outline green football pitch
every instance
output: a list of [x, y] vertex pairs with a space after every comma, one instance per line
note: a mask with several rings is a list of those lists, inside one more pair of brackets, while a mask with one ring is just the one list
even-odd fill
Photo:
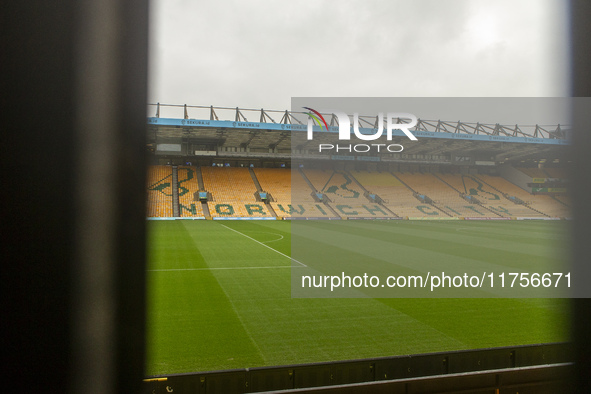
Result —
[[[440, 298], [415, 299], [411, 298], [291, 298], [291, 223], [287, 221], [192, 221], [148, 221], [147, 375], [155, 375], [356, 359], [468, 349], [566, 341], [568, 337], [568, 300], [554, 299], [464, 298], [460, 299]], [[479, 262], [497, 259], [501, 262], [513, 254], [512, 265], [524, 263], [529, 267], [537, 261], [542, 264], [567, 254], [565, 222], [511, 221], [507, 222], [429, 221], [384, 221], [372, 227], [374, 232], [386, 231], [400, 234], [391, 238], [392, 247], [411, 248], [415, 260], [447, 259], [454, 256]], [[342, 224], [354, 230], [356, 226], [368, 226], [347, 220]], [[339, 245], [325, 245], [338, 253]], [[470, 243], [462, 238], [462, 234], [470, 237]]]

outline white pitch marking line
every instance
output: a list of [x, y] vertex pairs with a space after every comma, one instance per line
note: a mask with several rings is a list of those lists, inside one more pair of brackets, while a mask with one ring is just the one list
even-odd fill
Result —
[[280, 238], [273, 240], [267, 241], [261, 242], [265, 244], [267, 243], [279, 241], [283, 239], [284, 239], [283, 235], [274, 233], [268, 232], [268, 234], [278, 235]]
[[227, 225], [219, 224], [222, 226], [243, 236], [277, 253], [291, 260], [296, 262], [302, 266], [307, 267], [308, 266], [304, 264], [299, 261], [288, 256], [274, 249], [263, 243], [259, 242], [259, 241], [248, 236], [238, 231], [226, 226]]
[[271, 232], [259, 231], [249, 231], [249, 233], [262, 233], [275, 235], [280, 237], [280, 238], [267, 241], [263, 241], [261, 242], [265, 244], [267, 243], [279, 241], [285, 238], [280, 234], [275, 233]]
[[224, 267], [202, 268], [196, 268], [174, 269], [151, 269], [146, 271], [152, 272], [173, 271], [194, 271], [217, 270], [236, 270], [259, 269], [263, 269], [286, 268], [297, 268], [299, 267], [285, 266], [266, 266], [262, 267]]

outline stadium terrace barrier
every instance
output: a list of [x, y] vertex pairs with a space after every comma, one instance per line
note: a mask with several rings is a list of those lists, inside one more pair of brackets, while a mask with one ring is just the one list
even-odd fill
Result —
[[560, 218], [556, 217], [517, 217], [516, 220], [561, 220]]
[[506, 217], [464, 217], [464, 220], [513, 220], [516, 218]]
[[[543, 220], [547, 221], [566, 220], [571, 220], [571, 218], [545, 217], [469, 217], [445, 217], [441, 216], [433, 217], [359, 217], [349, 217], [345, 218], [337, 217], [290, 217], [286, 216], [279, 220], [423, 220], [421, 221], [430, 220], [444, 221], [451, 220]], [[277, 220], [279, 218], [271, 217], [213, 217], [212, 220]], [[161, 221], [172, 220], [206, 220], [206, 218], [202, 216], [200, 217], [147, 217], [146, 220], [157, 220]]]
[[203, 217], [147, 217], [146, 220], [204, 220], [207, 218]]
[[289, 217], [285, 216], [287, 217], [283, 217], [283, 220], [342, 220], [342, 218], [340, 217]]
[[[572, 345], [564, 343], [545, 344], [457, 351], [348, 361], [273, 367], [267, 367], [148, 377], [143, 384], [143, 393], [173, 393], [222, 394], [265, 392], [280, 390], [301, 389], [305, 392], [320, 392], [320, 388], [334, 394], [351, 385], [367, 386], [399, 384], [403, 390], [384, 390], [378, 392], [426, 392], [427, 390], [410, 389], [406, 383], [429, 379], [432, 385], [428, 392], [456, 392], [467, 389], [481, 393], [505, 392], [502, 388], [516, 392], [515, 387], [521, 387], [516, 391], [531, 393], [564, 392], [567, 369], [571, 367]], [[512, 378], [499, 379], [499, 374], [510, 374]], [[532, 376], [528, 375], [531, 371], [539, 371]], [[360, 390], [344, 392], [369, 392]], [[549, 384], [554, 391], [548, 391]]]
[[213, 217], [212, 220], [275, 220], [278, 218], [272, 217]]
[[347, 220], [401, 220], [404, 218], [398, 217], [348, 217]]
[[436, 216], [432, 217], [426, 216], [428, 217], [408, 217], [408, 220], [436, 220], [440, 221], [445, 220], [461, 220], [461, 218], [459, 217]]
[[[574, 365], [570, 364], [555, 364], [542, 366], [479, 372], [454, 374], [417, 378], [411, 378], [396, 380], [331, 386], [319, 388], [299, 389], [287, 392], [292, 393], [297, 392], [303, 394], [355, 394], [378, 393], [386, 394], [427, 393], [452, 394], [462, 393], [467, 394], [495, 394], [499, 393], [548, 394], [575, 392], [571, 381]], [[279, 391], [268, 391], [267, 394], [285, 394], [285, 390]]]

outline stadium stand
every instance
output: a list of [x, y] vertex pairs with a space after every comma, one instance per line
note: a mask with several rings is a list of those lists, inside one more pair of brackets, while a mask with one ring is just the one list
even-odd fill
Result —
[[559, 202], [567, 207], [571, 207], [571, 205], [570, 196], [564, 194], [562, 195], [556, 195], [552, 197]]
[[291, 200], [294, 202], [313, 202], [315, 201], [312, 195], [313, 191], [308, 184], [301, 173], [297, 170], [291, 170]]
[[318, 170], [306, 169], [304, 172], [310, 181], [319, 192], [324, 194], [331, 201], [328, 204], [336, 214], [342, 218], [355, 217], [387, 217], [394, 216], [387, 209], [369, 201], [364, 195], [365, 191], [357, 183], [354, 178], [347, 173], [329, 170]]
[[413, 192], [403, 184], [400, 180], [390, 173], [386, 172], [351, 171], [352, 175], [360, 182], [369, 193], [375, 194], [384, 201], [383, 204], [392, 212], [396, 215], [402, 217], [418, 217], [439, 216], [443, 214], [427, 204], [423, 204], [413, 196]]
[[322, 170], [304, 169], [302, 171], [305, 176], [312, 184], [316, 190], [320, 192], [324, 187], [325, 184], [327, 183], [334, 172], [333, 170]]
[[291, 171], [285, 169], [263, 168], [255, 168], [254, 172], [263, 191], [270, 193], [275, 201], [286, 202], [290, 202], [292, 193], [291, 186]]
[[254, 183], [247, 168], [217, 167], [201, 167], [202, 176], [205, 189], [211, 193], [212, 197], [212, 201], [208, 201], [209, 210], [212, 217], [270, 217], [274, 216], [268, 210], [265, 203], [256, 199], [255, 195], [257, 191]]
[[273, 199], [271, 205], [278, 217], [334, 217], [330, 209], [320, 202], [315, 202], [312, 196], [312, 190], [307, 183], [298, 170], [256, 168], [254, 171], [263, 191], [270, 193]]
[[364, 192], [349, 175], [343, 173], [330, 170], [316, 170], [306, 169], [304, 172], [308, 178], [319, 192], [323, 193], [333, 202], [345, 202], [349, 203], [364, 202], [368, 201], [363, 196]]
[[148, 168], [147, 181], [147, 217], [173, 217], [172, 200], [172, 167], [168, 166], [151, 166]]
[[[472, 175], [452, 174], [441, 174], [439, 177], [455, 189], [458, 190], [469, 198], [475, 198], [479, 203], [479, 207], [474, 208], [480, 212], [485, 213], [489, 216], [512, 217], [517, 215], [529, 217], [536, 216], [534, 211], [526, 207], [518, 205], [504, 197], [502, 192], [496, 190]], [[477, 217], [480, 215], [472, 215], [471, 216]]]
[[460, 192], [446, 182], [436, 174], [426, 173], [425, 174], [419, 173], [412, 174], [406, 173], [398, 173], [397, 176], [418, 193], [425, 195], [430, 198], [437, 207], [452, 217], [490, 217], [492, 213], [476, 204], [473, 204], [461, 197]]
[[[549, 195], [537, 195], [531, 194], [501, 177], [488, 175], [478, 175], [478, 179], [481, 180], [498, 191], [504, 194], [505, 198], [511, 199], [515, 198], [524, 202], [526, 204], [515, 204], [511, 206], [511, 210], [517, 210], [519, 206], [523, 207], [524, 205], [530, 208], [534, 212], [529, 212], [531, 217], [541, 216], [564, 217], [569, 216], [568, 209], [558, 204]], [[522, 215], [521, 211], [518, 213], [514, 213], [514, 215]], [[522, 216], [527, 216], [527, 210]]]
[[386, 208], [374, 203], [366, 202], [364, 203], [352, 204], [334, 203], [330, 204], [338, 215], [344, 218], [357, 217], [381, 217], [379, 218], [388, 217], [395, 217], [395, 215], [391, 214]]
[[193, 166], [178, 166], [178, 183], [179, 199], [180, 217], [203, 217], [204, 215], [202, 208], [202, 203], [194, 196], [199, 190], [199, 185], [197, 177], [197, 168]]
[[[470, 192], [470, 190], [466, 191], [465, 183], [463, 175], [446, 173], [447, 174], [434, 174], [438, 179], [448, 185], [458, 197], [463, 200], [463, 203], [457, 203], [455, 199], [454, 202], [450, 202], [450, 205], [444, 204], [442, 208], [456, 216], [458, 215], [452, 212], [454, 211], [462, 212], [464, 217], [502, 217], [506, 216], [497, 211], [488, 209], [482, 198], [477, 198], [474, 191]], [[489, 196], [493, 199], [490, 201], [497, 201], [493, 196]], [[464, 194], [465, 198], [460, 197]], [[450, 209], [448, 211], [448, 205]]]
[[289, 203], [282, 202], [284, 203], [270, 203], [278, 217], [304, 217], [308, 218], [319, 217], [326, 217], [330, 218], [336, 216], [322, 203], [303, 203], [293, 202]]
[[[338, 216], [342, 218], [367, 217], [541, 217], [570, 217], [570, 200], [566, 194], [532, 194], [499, 176], [457, 174], [353, 171], [349, 173], [339, 171], [307, 169], [302, 172], [298, 170], [262, 168], [254, 169], [254, 174], [262, 190], [270, 194], [272, 211], [264, 202], [257, 198], [257, 188], [248, 168], [178, 166], [178, 177], [180, 217], [205, 217], [202, 205], [196, 198], [196, 193], [200, 190], [198, 176], [201, 172], [204, 189], [211, 193], [211, 200], [207, 203], [211, 217], [272, 217], [274, 212], [278, 218], [288, 217], [327, 218]], [[148, 217], [173, 217], [173, 181], [172, 166], [150, 166], [148, 174]], [[316, 201], [306, 176], [315, 189], [329, 198], [329, 203]], [[369, 198], [369, 194], [377, 195], [377, 203]], [[538, 175], [538, 171], [530, 171], [529, 176]]]
[[531, 177], [532, 178], [547, 178], [548, 176], [544, 170], [539, 168], [523, 168], [521, 167], [516, 169]]
[[551, 167], [549, 168], [544, 168], [545, 173], [546, 173], [549, 178], [566, 179], [568, 178], [568, 172], [566, 169], [562, 168], [557, 168]]

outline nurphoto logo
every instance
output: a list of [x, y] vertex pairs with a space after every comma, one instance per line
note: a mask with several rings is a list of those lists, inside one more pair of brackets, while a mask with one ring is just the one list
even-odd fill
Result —
[[[401, 130], [411, 141], [418, 141], [409, 129], [417, 125], [417, 117], [409, 113], [387, 113], [386, 118], [386, 137], [388, 141], [392, 141], [393, 130]], [[341, 151], [356, 152], [362, 153], [371, 151], [373, 146], [378, 153], [383, 148], [389, 152], [394, 153], [398, 153], [403, 150], [403, 146], [399, 144], [361, 144], [349, 145], [319, 144], [319, 152], [334, 150], [337, 152]], [[353, 119], [353, 132], [356, 138], [363, 141], [372, 141], [382, 137], [384, 129], [384, 113], [378, 113], [378, 117], [377, 128], [373, 134], [361, 133], [359, 126], [359, 114], [354, 112]], [[318, 111], [309, 107], [302, 107], [308, 111], [307, 136], [307, 140], [313, 140], [314, 124], [320, 127], [322, 132], [325, 127], [328, 132], [328, 126], [326, 121], [322, 114]], [[339, 128], [339, 140], [351, 140], [351, 122], [349, 117], [346, 113], [336, 110], [328, 110], [322, 112], [332, 114], [337, 117]], [[408, 123], [399, 123], [403, 120], [408, 120]]]

